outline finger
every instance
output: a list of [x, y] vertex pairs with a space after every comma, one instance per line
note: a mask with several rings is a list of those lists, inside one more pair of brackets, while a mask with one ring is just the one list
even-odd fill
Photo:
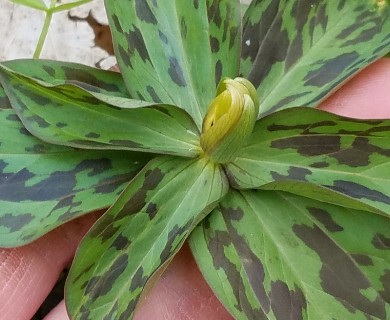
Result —
[[43, 319], [46, 320], [69, 320], [69, 318], [66, 311], [66, 308], [64, 300], [63, 300]]
[[9, 249], [0, 249], [0, 320], [29, 320], [40, 306], [56, 282], [62, 270], [70, 263], [79, 242], [82, 237], [96, 219], [97, 215], [90, 215], [81, 219], [77, 219], [53, 231], [34, 242], [28, 245], [21, 247]]
[[196, 265], [190, 252], [189, 247], [185, 245], [175, 258], [159, 280], [143, 301], [141, 301], [136, 313], [135, 320], [148, 320], [152, 319], [161, 320], [180, 320], [184, 319], [191, 320], [207, 320], [211, 319], [228, 320], [233, 319], [223, 306], [217, 299], [205, 281]]
[[320, 108], [331, 112], [350, 117], [371, 119], [390, 118], [390, 59], [384, 58], [379, 60], [364, 70], [342, 87], [335, 93], [321, 104]]

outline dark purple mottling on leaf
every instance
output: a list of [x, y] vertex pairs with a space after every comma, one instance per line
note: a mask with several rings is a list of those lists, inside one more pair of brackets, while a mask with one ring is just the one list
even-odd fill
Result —
[[29, 171], [25, 168], [17, 172], [8, 173], [6, 169], [7, 163], [0, 159], [0, 200], [17, 202], [29, 200], [36, 201], [43, 201], [59, 199], [64, 199], [68, 196], [74, 193], [74, 189], [77, 183], [77, 176], [80, 172], [84, 172], [91, 176], [97, 175], [112, 168], [112, 164], [110, 160], [106, 158], [96, 159], [85, 160], [76, 165], [73, 170], [55, 171], [50, 174], [44, 179], [34, 184], [30, 184], [29, 180], [35, 177], [35, 174]]
[[283, 150], [288, 149], [295, 149], [300, 154], [304, 156], [314, 156], [331, 154], [340, 151], [341, 145], [339, 136], [329, 135], [304, 135], [300, 136], [294, 136], [277, 140], [271, 142], [271, 147]]
[[252, 69], [247, 77], [257, 88], [265, 78], [266, 78], [271, 70], [273, 65], [278, 62], [284, 62], [286, 59], [290, 45], [291, 45], [289, 36], [287, 30], [282, 27], [283, 20], [282, 16], [283, 10], [279, 10], [280, 2], [278, 1], [272, 1], [264, 11], [256, 24], [252, 24], [248, 19], [244, 24], [242, 47], [242, 59], [250, 58], [253, 63]]
[[55, 77], [56, 73], [55, 69], [52, 67], [47, 65], [43, 65], [42, 68], [49, 76], [54, 77]]
[[78, 214], [84, 212], [81, 210], [77, 208], [83, 203], [80, 201], [76, 201], [74, 200], [75, 196], [74, 193], [73, 195], [65, 197], [60, 199], [52, 211], [53, 212], [60, 209], [65, 209], [65, 213], [64, 211], [57, 219], [59, 221], [67, 221], [72, 219]]
[[295, 224], [293, 228], [294, 233], [310, 248], [317, 253], [322, 263], [322, 267], [320, 271], [321, 286], [325, 292], [336, 298], [353, 313], [358, 309], [368, 315], [374, 316], [384, 320], [386, 314], [384, 301], [378, 296], [374, 299], [369, 299], [361, 293], [366, 289], [371, 288], [371, 284], [368, 280], [363, 272], [356, 266], [355, 261], [317, 226], [312, 227], [305, 225], [301, 225]]
[[130, 31], [127, 33], [125, 33], [128, 45], [128, 50], [127, 54], [130, 58], [134, 55], [135, 51], [137, 51], [142, 60], [145, 62], [149, 61], [151, 63], [150, 57], [142, 34], [140, 30], [134, 25], [133, 26], [134, 31]]
[[73, 84], [94, 92], [96, 91], [100, 91], [99, 87], [110, 91], [120, 91], [117, 85], [113, 83], [100, 79], [92, 73], [88, 72], [83, 72], [76, 68], [65, 66], [61, 67], [65, 74], [67, 80], [66, 83]]
[[84, 136], [87, 138], [95, 139], [100, 137], [100, 134], [94, 132], [90, 132]]
[[43, 118], [37, 115], [33, 115], [26, 118], [26, 119], [30, 124], [31, 126], [31, 123], [35, 123], [39, 127], [44, 129], [50, 127], [51, 125]]
[[351, 147], [330, 155], [334, 158], [341, 164], [347, 165], [353, 167], [368, 166], [371, 162], [369, 157], [373, 154], [378, 154], [382, 155], [386, 157], [390, 157], [390, 149], [386, 148], [382, 148], [374, 145], [370, 143], [370, 140], [366, 137], [356, 137], [351, 146]]
[[164, 44], [168, 44], [168, 39], [166, 35], [160, 30], [158, 31], [159, 33], [159, 38]]
[[108, 314], [106, 314], [102, 320], [110, 320], [115, 319], [116, 313], [117, 315], [118, 307], [118, 302], [115, 302], [115, 303], [111, 309]]
[[322, 87], [334, 81], [338, 78], [340, 74], [346, 71], [349, 67], [352, 64], [359, 58], [359, 54], [356, 52], [351, 52], [347, 53], [343, 53], [334, 58], [330, 58], [327, 60], [318, 61], [317, 64], [319, 65], [316, 69], [313, 65], [313, 70], [309, 71], [303, 80], [305, 81], [305, 86], [309, 86]]
[[329, 188], [333, 190], [347, 195], [353, 198], [360, 199], [365, 199], [385, 204], [390, 205], [390, 197], [385, 194], [381, 192], [367, 187], [358, 183], [353, 182], [349, 181], [339, 180], [335, 180], [333, 185], [326, 185], [325, 187]]
[[271, 290], [269, 294], [271, 302], [271, 308], [274, 314], [276, 320], [282, 320], [303, 320], [305, 311], [307, 307], [307, 303], [303, 293], [300, 288], [295, 288], [295, 290], [290, 290], [285, 282], [279, 280], [271, 282]]
[[265, 271], [263, 263], [254, 253], [243, 237], [237, 233], [236, 229], [234, 228], [233, 221], [240, 221], [245, 213], [239, 208], [235, 209], [231, 208], [222, 208], [223, 216], [228, 232], [230, 238], [240, 258], [241, 262], [255, 294], [260, 303], [262, 310], [253, 310], [254, 314], [259, 313], [254, 319], [259, 319], [270, 311], [270, 298], [268, 296], [264, 287]]
[[199, 0], [193, 0], [193, 5], [195, 9], [198, 9], [199, 7]]
[[62, 122], [58, 122], [54, 125], [58, 128], [63, 128], [67, 126], [69, 125], [67, 124]]
[[170, 57], [169, 60], [170, 65], [168, 70], [168, 74], [169, 74], [173, 82], [177, 84], [180, 87], [185, 87], [187, 84], [184, 77], [183, 71], [176, 57]]
[[158, 209], [156, 203], [150, 202], [149, 203], [146, 209], [146, 212], [151, 220], [154, 218], [158, 211]]
[[383, 286], [383, 290], [382, 290], [379, 292], [384, 301], [386, 301], [388, 304], [390, 301], [390, 269], [388, 269], [384, 271], [384, 273], [380, 278], [380, 280]]
[[336, 223], [333, 219], [331, 214], [327, 211], [323, 209], [314, 207], [308, 207], [307, 209], [311, 215], [317, 219], [329, 232], [340, 232], [344, 230], [344, 228]]
[[[193, 226], [193, 220], [195, 219], [190, 219], [185, 225], [181, 227], [177, 225], [176, 225], [170, 230], [168, 234], [168, 238], [164, 248], [161, 253], [160, 256], [161, 263], [165, 262], [169, 259], [173, 252], [177, 251], [178, 243], [181, 245], [185, 238], [189, 235], [190, 231], [190, 230]], [[177, 241], [180, 239], [182, 241]], [[176, 244], [175, 246], [173, 245]]]
[[130, 140], [120, 140], [116, 139], [118, 140], [111, 140], [110, 139], [109, 144], [119, 146], [123, 146], [132, 149], [138, 149], [143, 148], [143, 145], [137, 142]]
[[115, 258], [112, 264], [108, 270], [102, 275], [90, 278], [82, 287], [86, 288], [85, 289], [85, 294], [89, 295], [90, 299], [95, 300], [102, 296], [106, 295], [112, 290], [113, 286], [117, 280], [122, 274], [125, 270], [128, 264], [128, 254], [123, 254]]
[[142, 0], [135, 0], [135, 7], [137, 16], [140, 20], [145, 22], [148, 23], [156, 25], [157, 24], [157, 20], [147, 2], [148, 1]]
[[122, 235], [124, 234], [119, 233], [112, 243], [111, 246], [112, 247], [119, 251], [124, 249], [128, 247], [131, 243], [130, 239], [129, 239], [125, 236]]
[[298, 180], [299, 181], [305, 181], [307, 180], [306, 176], [310, 175], [313, 173], [311, 171], [305, 168], [290, 166], [288, 170], [288, 174], [287, 175], [283, 175], [279, 173], [272, 171], [271, 170], [271, 175], [273, 179], [273, 180], [278, 181], [292, 180], [294, 181]]
[[156, 169], [146, 171], [142, 187], [136, 192], [134, 194], [126, 203], [121, 211], [117, 215], [116, 219], [120, 219], [126, 216], [137, 213], [146, 205], [146, 199], [148, 191], [150, 191], [156, 188], [165, 176], [163, 172], [158, 168], [154, 168]]
[[361, 266], [373, 266], [374, 264], [371, 258], [368, 256], [364, 254], [351, 254], [351, 256], [356, 262], [358, 264]]
[[325, 161], [321, 161], [319, 162], [315, 162], [311, 164], [310, 163], [310, 167], [315, 168], [326, 168], [330, 166], [331, 165], [327, 162]]
[[6, 118], [7, 120], [12, 121], [20, 122], [20, 121], [19, 117], [15, 114], [9, 114]]
[[157, 94], [152, 86], [148, 85], [146, 86], [146, 90], [149, 94], [153, 101], [154, 102], [158, 103], [162, 103], [162, 101]]
[[31, 222], [34, 218], [34, 216], [30, 213], [18, 214], [14, 214], [8, 213], [6, 214], [2, 214], [0, 217], [0, 226], [3, 227], [8, 228], [10, 232], [14, 232], [18, 231]]
[[221, 79], [223, 70], [223, 65], [221, 61], [222, 60], [218, 60], [215, 65], [215, 82], [216, 86], [217, 86]]
[[[245, 285], [239, 271], [236, 267], [224, 254], [224, 248], [232, 245], [232, 241], [228, 232], [218, 231], [213, 231], [209, 236], [207, 233], [207, 229], [204, 231], [208, 237], [207, 245], [213, 259], [213, 264], [216, 269], [222, 269], [225, 273], [232, 289], [237, 302], [235, 308], [240, 311], [244, 312], [248, 319], [253, 320], [263, 320], [267, 319], [266, 314], [261, 310], [254, 309], [251, 305], [245, 294], [241, 293]], [[264, 274], [257, 274], [259, 281], [264, 278]], [[265, 292], [263, 285], [257, 289]]]
[[375, 235], [371, 242], [375, 248], [382, 250], [390, 250], [390, 238], [387, 236], [379, 233]]

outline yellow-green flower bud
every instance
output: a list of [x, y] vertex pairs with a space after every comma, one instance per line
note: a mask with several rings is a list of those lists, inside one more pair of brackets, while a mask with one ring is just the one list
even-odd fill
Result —
[[239, 151], [244, 145], [252, 131], [259, 111], [259, 99], [255, 88], [249, 81], [243, 78], [234, 78], [236, 79], [224, 78], [219, 84], [217, 90], [217, 96], [211, 103], [202, 125], [202, 132], [200, 140], [200, 144], [205, 154], [212, 160], [217, 163], [227, 163], [233, 160], [237, 157]]

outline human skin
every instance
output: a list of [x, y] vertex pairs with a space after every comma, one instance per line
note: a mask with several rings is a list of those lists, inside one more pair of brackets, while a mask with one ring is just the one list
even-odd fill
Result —
[[[30, 320], [54, 285], [63, 269], [70, 265], [74, 253], [80, 240], [100, 214], [96, 213], [73, 221], [51, 232], [33, 243], [19, 248], [7, 249], [0, 249], [0, 320]], [[153, 288], [141, 302], [135, 317], [136, 320], [205, 320], [211, 319], [228, 320], [232, 319], [215, 297], [203, 279], [193, 260], [187, 245], [185, 245]], [[381, 59], [363, 71], [340, 89], [322, 104], [320, 108], [326, 110], [346, 116], [358, 118], [390, 118], [390, 59]], [[52, 310], [45, 320], [68, 320], [63, 301], [56, 308]]]

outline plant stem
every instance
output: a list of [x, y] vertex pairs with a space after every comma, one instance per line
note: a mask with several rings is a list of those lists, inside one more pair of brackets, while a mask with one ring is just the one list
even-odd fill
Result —
[[51, 0], [51, 2], [49, 8], [47, 9], [44, 23], [35, 51], [33, 55], [34, 60], [39, 58], [42, 51], [43, 46], [46, 39], [51, 22], [53, 14], [52, 10], [55, 6], [57, 2], [57, 0]]

